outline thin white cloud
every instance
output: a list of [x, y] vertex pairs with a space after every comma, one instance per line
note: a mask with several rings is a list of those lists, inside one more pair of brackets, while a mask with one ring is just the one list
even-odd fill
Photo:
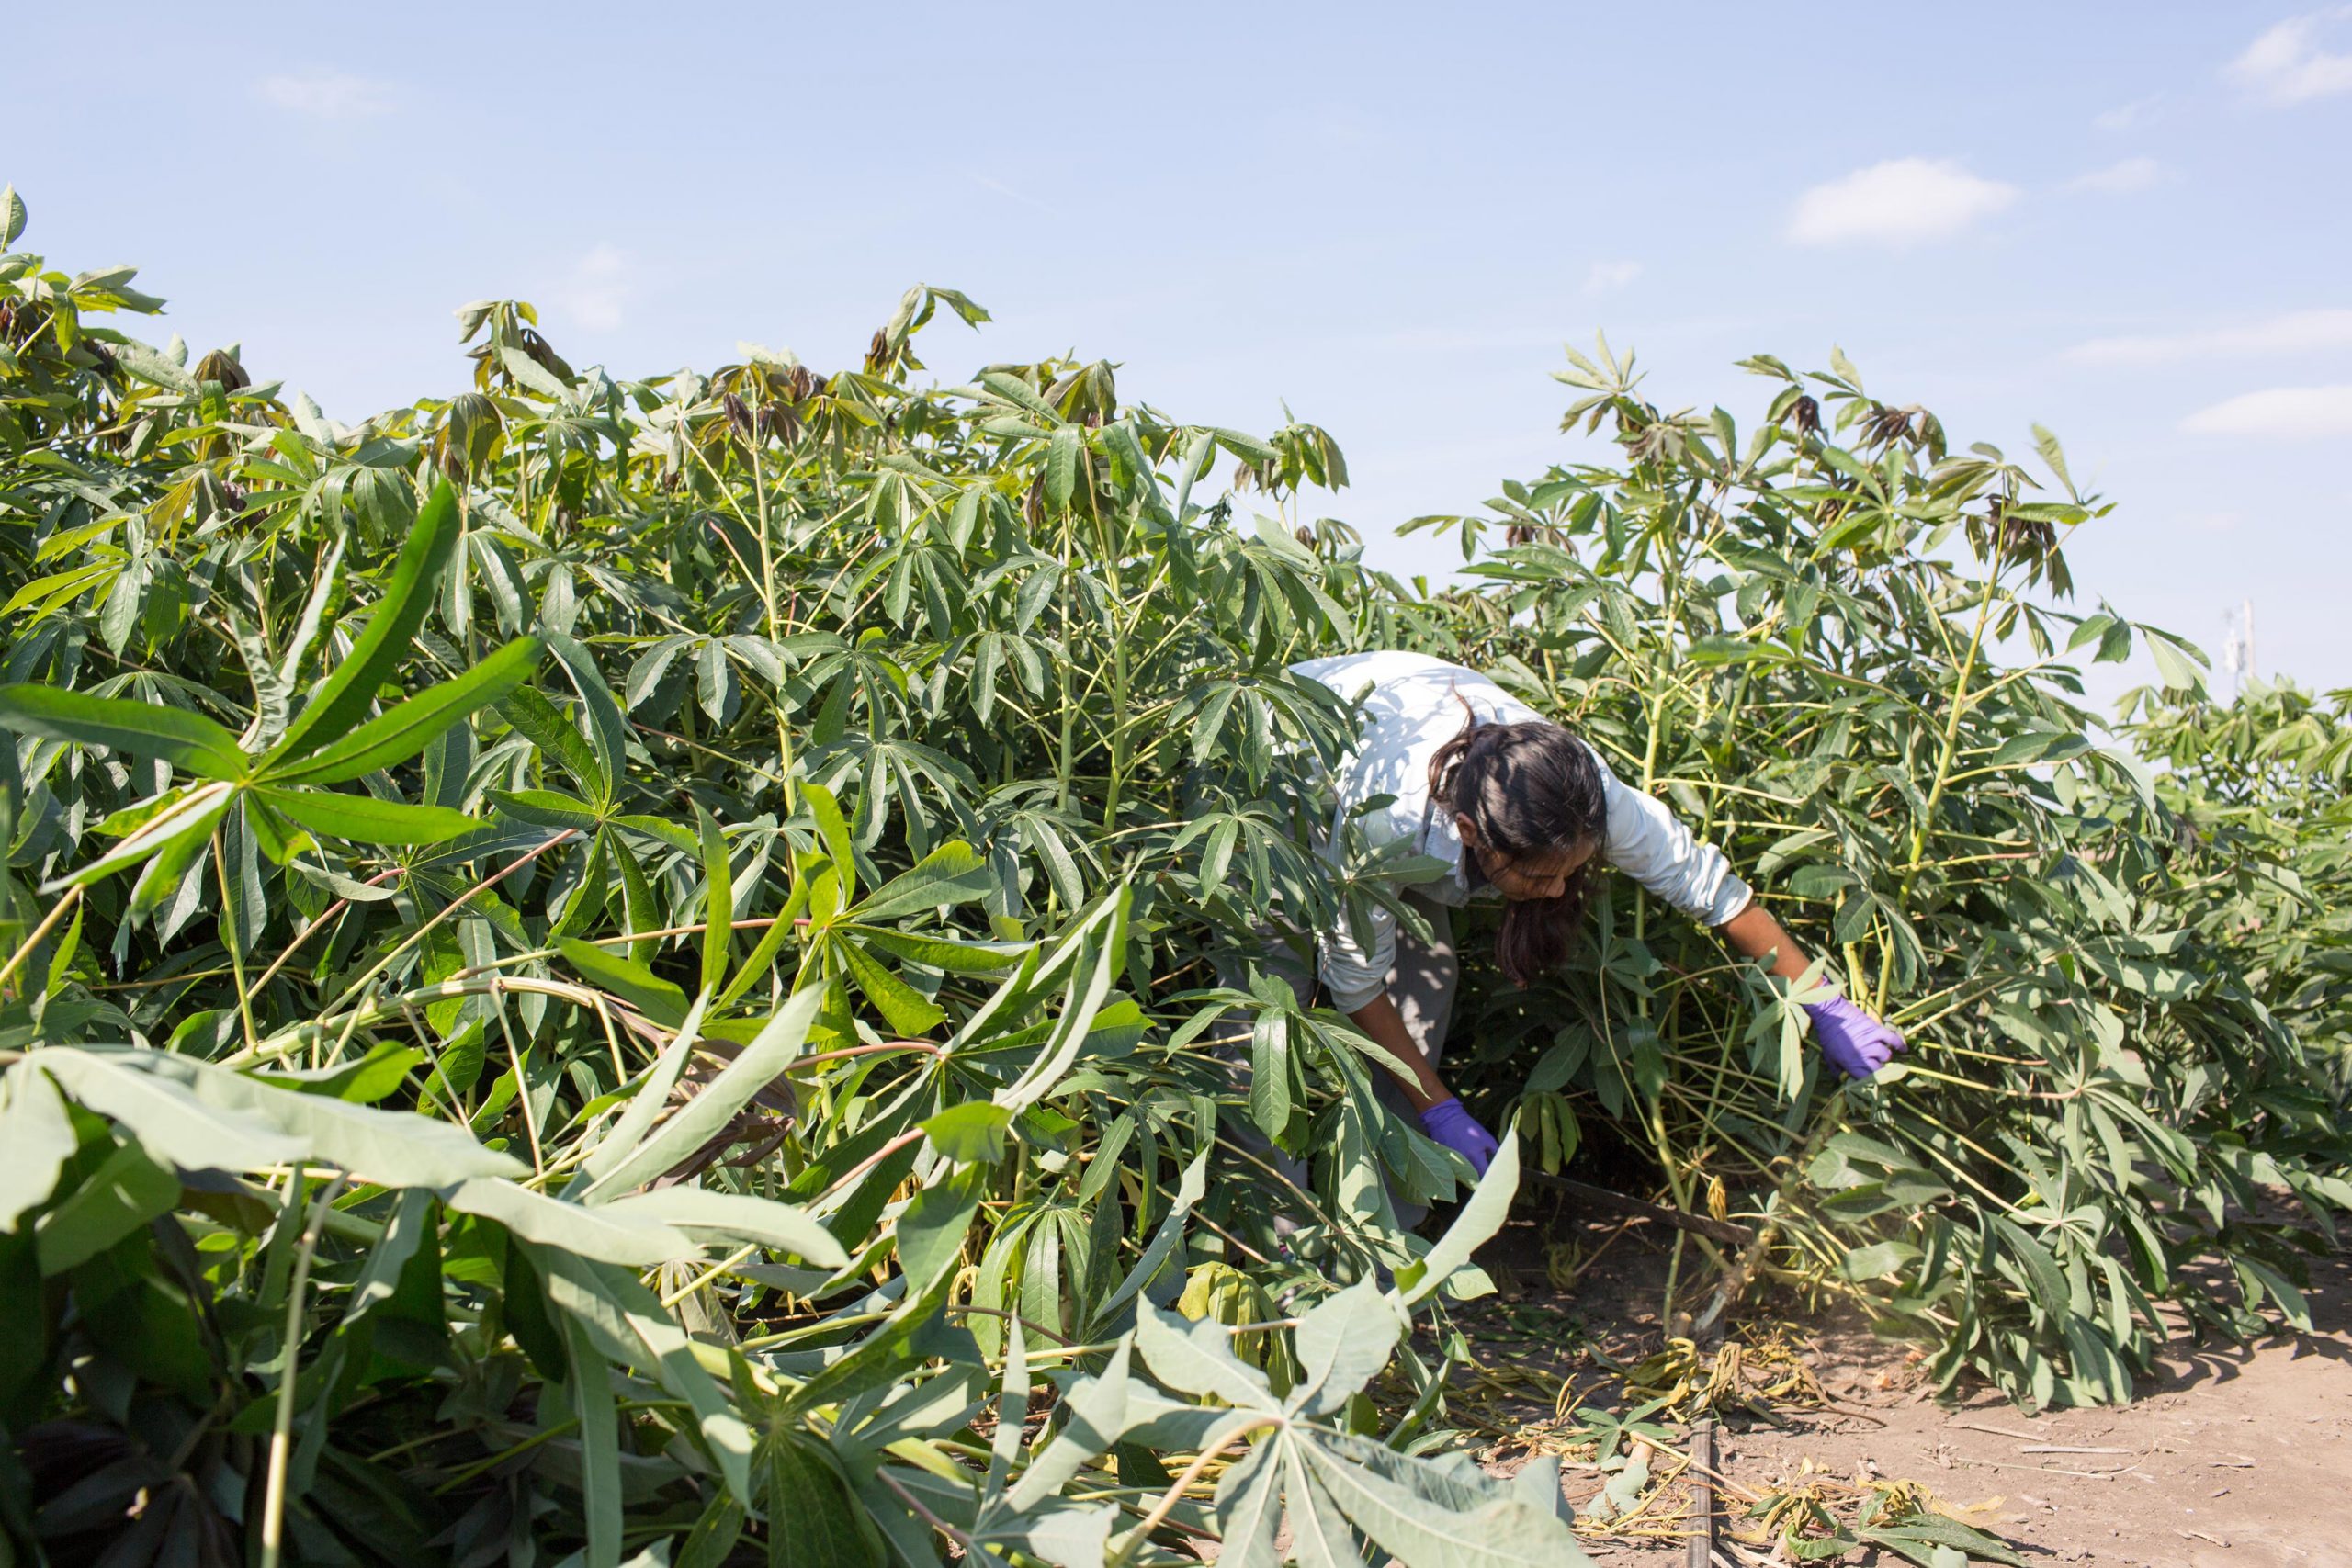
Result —
[[988, 175], [975, 175], [971, 177], [978, 186], [992, 193], [1057, 217], [1060, 216], [1057, 209], [1024, 191]]
[[283, 110], [320, 118], [341, 119], [367, 118], [387, 113], [394, 107], [394, 95], [390, 84], [324, 67], [311, 67], [297, 73], [268, 75], [258, 84], [257, 92], [264, 101]]
[[2111, 194], [2123, 194], [2143, 190], [2155, 184], [2162, 175], [2162, 166], [2153, 158], [2141, 156], [2128, 158], [2102, 168], [2086, 173], [2068, 183], [2067, 189], [2095, 191]]
[[2151, 96], [2115, 107], [2094, 117], [2093, 125], [2102, 131], [2120, 131], [2147, 121], [2162, 99], [2162, 94]]
[[2181, 422], [2181, 429], [2188, 434], [2288, 440], [2301, 440], [2352, 436], [2352, 383], [2268, 389], [2231, 398], [2193, 413]]
[[2014, 186], [1975, 175], [1955, 161], [1912, 158], [1885, 161], [1806, 190], [1797, 203], [1787, 228], [1787, 239], [1801, 244], [1833, 244], [1855, 242], [1901, 246], [1950, 238], [2011, 204], [2019, 193]]
[[1590, 265], [1584, 286], [1584, 292], [1589, 295], [1609, 292], [1627, 286], [1636, 279], [1643, 271], [1643, 264], [1631, 260], [1596, 261]]
[[2322, 46], [2322, 35], [2333, 26], [2352, 17], [2352, 6], [2339, 6], [2290, 18], [2263, 32], [2227, 69], [2226, 75], [2239, 85], [2275, 106], [2289, 106], [2314, 98], [2352, 90], [2352, 52], [2331, 52]]
[[2213, 358], [2281, 355], [2352, 347], [2352, 309], [2335, 308], [2290, 312], [2232, 327], [2163, 334], [2098, 338], [2072, 346], [2064, 356], [2078, 364], [2154, 365]]
[[571, 322], [590, 331], [613, 331], [622, 325], [632, 268], [628, 255], [608, 243], [600, 243], [579, 259], [551, 294], [551, 300]]

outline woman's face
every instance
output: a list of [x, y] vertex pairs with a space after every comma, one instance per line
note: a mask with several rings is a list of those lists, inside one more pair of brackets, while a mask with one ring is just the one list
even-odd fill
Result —
[[1568, 880], [1590, 859], [1595, 846], [1588, 843], [1572, 851], [1515, 856], [1485, 846], [1475, 825], [1465, 814], [1456, 814], [1455, 823], [1464, 845], [1476, 854], [1487, 881], [1509, 901], [1542, 900], [1559, 897], [1565, 893]]

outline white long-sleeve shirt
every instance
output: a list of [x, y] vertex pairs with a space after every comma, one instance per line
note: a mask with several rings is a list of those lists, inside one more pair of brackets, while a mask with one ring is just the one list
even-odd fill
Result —
[[[1466, 904], [1474, 895], [1453, 813], [1430, 808], [1429, 766], [1432, 754], [1467, 723], [1464, 701], [1482, 723], [1537, 720], [1543, 716], [1476, 671], [1416, 653], [1384, 651], [1314, 660], [1290, 667], [1347, 699], [1363, 695], [1364, 730], [1335, 777], [1339, 807], [1325, 852], [1337, 857], [1345, 842], [1344, 828], [1363, 803], [1379, 795], [1394, 796], [1391, 805], [1356, 818], [1371, 848], [1413, 840], [1415, 852], [1445, 863], [1446, 874], [1412, 888], [1418, 896], [1453, 907]], [[1701, 842], [1664, 804], [1620, 783], [1595, 751], [1606, 799], [1607, 838], [1600, 852], [1604, 860], [1677, 908], [1710, 926], [1722, 925], [1744, 909], [1752, 895], [1718, 849]], [[1351, 1013], [1382, 994], [1395, 957], [1396, 918], [1376, 907], [1362, 936], [1343, 925], [1318, 937], [1320, 975], [1336, 1008]]]

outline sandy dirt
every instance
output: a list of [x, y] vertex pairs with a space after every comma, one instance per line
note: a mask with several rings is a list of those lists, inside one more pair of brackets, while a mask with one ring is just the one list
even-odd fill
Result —
[[[1917, 1360], [1855, 1328], [1804, 1316], [1798, 1303], [1776, 1303], [1737, 1326], [1741, 1338], [1780, 1341], [1798, 1350], [1828, 1403], [1774, 1411], [1781, 1424], [1730, 1415], [1718, 1424], [1721, 1564], [1770, 1562], [1763, 1542], [1736, 1549], [1745, 1493], [1758, 1495], [1816, 1481], [1849, 1497], [1857, 1480], [1910, 1481], [1923, 1485], [1944, 1512], [2003, 1539], [2029, 1563], [2352, 1568], [2352, 1254], [2315, 1263], [2311, 1295], [2315, 1330], [2242, 1348], [2176, 1339], [2138, 1401], [2126, 1408], [2063, 1410], [2030, 1417], [1981, 1384], [1939, 1403], [1921, 1388]], [[1597, 1407], [1623, 1406], [1623, 1385], [1600, 1361], [1634, 1362], [1664, 1344], [1657, 1322], [1666, 1252], [1648, 1221], [1623, 1227], [1572, 1213], [1516, 1225], [1484, 1256], [1503, 1293], [1464, 1314], [1481, 1360], [1521, 1386], [1489, 1390], [1482, 1407], [1498, 1438], [1483, 1457], [1498, 1472], [1518, 1469], [1544, 1432], [1559, 1377]], [[1680, 1540], [1613, 1540], [1600, 1536], [1587, 1544], [1597, 1563], [1684, 1563], [1689, 1543]], [[1582, 1518], [1607, 1477], [1570, 1453], [1563, 1461], [1564, 1489]], [[1570, 1260], [1590, 1259], [1604, 1239], [1611, 1243], [1565, 1292], [1553, 1288], [1542, 1261], [1548, 1243], [1568, 1242]], [[1674, 1528], [1690, 1494], [1679, 1486], [1663, 1497], [1658, 1529]]]

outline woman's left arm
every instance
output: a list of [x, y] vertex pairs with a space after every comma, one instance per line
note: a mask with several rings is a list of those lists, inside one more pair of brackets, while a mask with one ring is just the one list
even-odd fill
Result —
[[[1664, 803], [1620, 783], [1596, 750], [1593, 755], [1603, 783], [1608, 825], [1602, 857], [1695, 919], [1713, 927], [1737, 951], [1750, 959], [1770, 958], [1772, 974], [1791, 982], [1802, 977], [1811, 960], [1757, 899], [1718, 849], [1699, 840]], [[1840, 995], [1805, 1005], [1826, 1056], [1851, 1077], [1868, 1077], [1905, 1047], [1900, 1034]], [[1838, 979], [1832, 972], [1822, 978], [1834, 988]]]
[[[1868, 1078], [1906, 1046], [1901, 1034], [1841, 995], [1804, 1005], [1821, 1042], [1824, 1055], [1851, 1078]], [[1716, 929], [1727, 943], [1744, 956], [1759, 961], [1770, 959], [1771, 975], [1791, 982], [1801, 979], [1812, 962], [1775, 918], [1752, 896], [1743, 909]], [[1834, 986], [1838, 977], [1826, 968], [1822, 979]]]
[[1743, 956], [1755, 960], [1771, 959], [1770, 974], [1792, 982], [1801, 977], [1811, 961], [1770, 912], [1753, 897], [1735, 917], [1716, 928], [1725, 942]]

